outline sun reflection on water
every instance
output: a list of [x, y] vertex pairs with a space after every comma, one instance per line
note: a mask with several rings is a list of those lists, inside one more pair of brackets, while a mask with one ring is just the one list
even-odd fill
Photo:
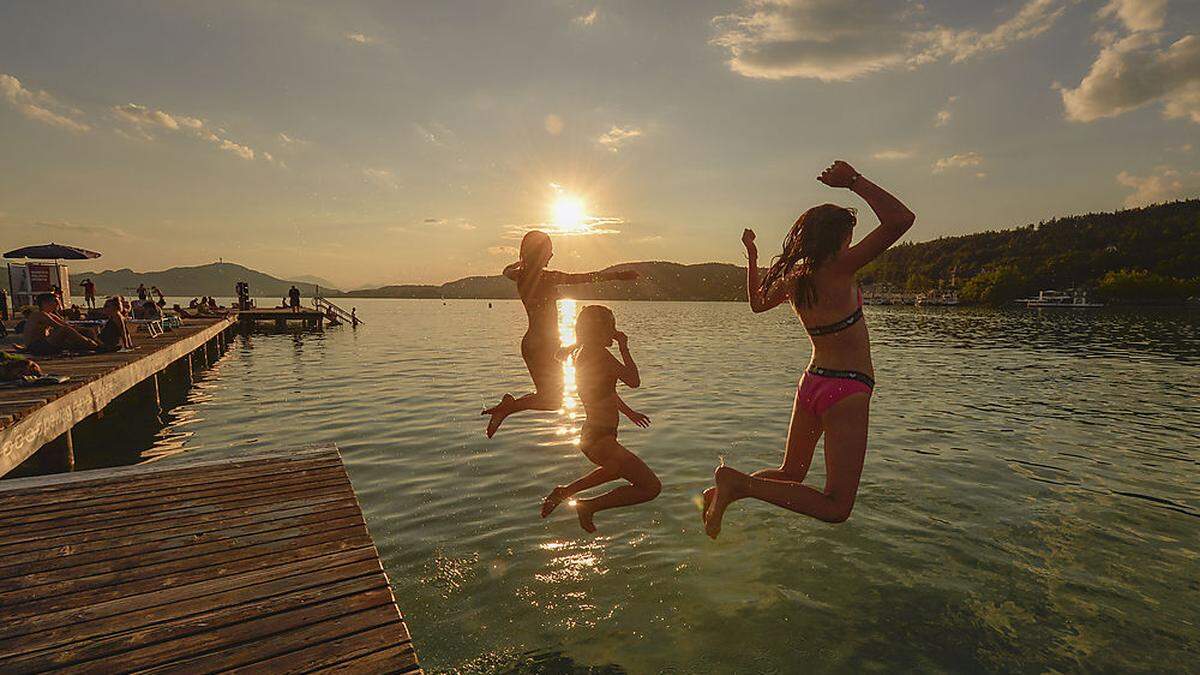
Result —
[[[563, 380], [564, 384], [563, 407], [559, 412], [562, 418], [556, 434], [565, 437], [572, 444], [577, 446], [580, 442], [579, 430], [575, 421], [581, 418], [581, 403], [578, 398], [574, 360], [570, 358], [563, 358]], [[577, 302], [573, 299], [565, 298], [558, 300], [560, 345], [566, 347], [575, 343], [575, 332], [574, 328]]]

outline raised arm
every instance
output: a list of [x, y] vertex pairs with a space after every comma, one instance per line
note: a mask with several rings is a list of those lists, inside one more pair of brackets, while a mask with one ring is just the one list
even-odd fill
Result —
[[518, 277], [521, 266], [520, 260], [506, 266], [502, 272], [503, 275], [511, 280], [516, 281]]
[[545, 278], [552, 283], [559, 285], [570, 285], [608, 281], [626, 281], [638, 279], [638, 272], [631, 270], [618, 271], [614, 270], [601, 271], [575, 274], [552, 271], [545, 271]]
[[764, 312], [781, 304], [788, 297], [782, 284], [776, 284], [766, 292], [761, 289], [761, 285], [758, 264], [758, 254], [755, 239], [756, 235], [751, 229], [745, 229], [742, 236], [742, 241], [745, 246], [748, 260], [746, 285], [748, 301], [753, 312], [758, 313]]
[[640, 385], [640, 375], [636, 364], [628, 348], [628, 337], [621, 331], [614, 332], [614, 338], [617, 343], [621, 356], [621, 360], [614, 359], [614, 365], [617, 377], [628, 386], [632, 388], [638, 388]]
[[839, 160], [829, 167], [817, 179], [829, 186], [847, 188], [864, 199], [880, 221], [880, 225], [850, 249], [837, 263], [851, 272], [855, 272], [881, 254], [902, 237], [915, 222], [915, 214], [895, 197], [857, 172], [847, 163]]

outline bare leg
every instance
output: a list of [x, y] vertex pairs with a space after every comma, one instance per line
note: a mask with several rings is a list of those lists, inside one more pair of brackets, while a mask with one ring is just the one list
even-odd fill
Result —
[[[821, 420], [801, 404], [798, 393], [794, 400], [786, 443], [785, 457], [782, 465], [776, 469], [764, 469], [754, 472], [753, 476], [765, 479], [796, 483], [802, 483], [810, 467], [817, 442], [823, 430]], [[706, 523], [709, 508], [716, 491], [715, 487], [704, 490], [703, 497], [702, 518]]]
[[596, 497], [577, 501], [576, 508], [581, 527], [588, 532], [597, 531], [593, 521], [594, 513], [602, 510], [646, 502], [655, 499], [661, 491], [661, 482], [651, 469], [638, 457], [619, 444], [615, 439], [608, 439], [607, 443], [616, 446], [609, 450], [619, 463], [616, 467], [617, 474], [631, 484], [621, 486]]
[[541, 517], [545, 518], [563, 501], [580, 492], [593, 488], [621, 477], [615, 469], [603, 467], [599, 467], [568, 485], [555, 487], [542, 503]]
[[562, 404], [561, 391], [556, 395], [547, 395], [537, 392], [527, 394], [518, 398], [514, 398], [509, 394], [505, 394], [496, 406], [482, 411], [481, 415], [491, 415], [486, 432], [488, 438], [492, 438], [508, 415], [527, 410], [555, 411], [561, 408]]
[[716, 484], [705, 518], [706, 531], [714, 540], [720, 531], [722, 515], [730, 503], [745, 497], [751, 497], [831, 523], [845, 522], [852, 510], [863, 466], [866, 450], [869, 408], [869, 395], [857, 394], [842, 400], [827, 411], [821, 420], [825, 431], [825, 449], [827, 476], [824, 491], [801, 484], [761, 478], [745, 474], [728, 467], [718, 467], [714, 475]]

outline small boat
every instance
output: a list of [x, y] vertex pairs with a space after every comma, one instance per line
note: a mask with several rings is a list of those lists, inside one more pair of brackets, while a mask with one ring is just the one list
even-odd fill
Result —
[[1026, 298], [1015, 301], [1023, 304], [1029, 308], [1065, 308], [1078, 309], [1103, 307], [1102, 303], [1088, 302], [1087, 293], [1076, 289], [1068, 289], [1067, 293], [1054, 290], [1041, 290], [1036, 298]]

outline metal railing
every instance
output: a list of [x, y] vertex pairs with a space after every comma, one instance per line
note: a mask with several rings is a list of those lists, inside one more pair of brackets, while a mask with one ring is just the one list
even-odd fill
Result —
[[323, 312], [328, 312], [331, 308], [335, 316], [341, 320], [348, 323], [356, 322], [360, 324], [366, 323], [355, 315], [353, 315], [327, 299], [319, 295], [312, 298], [312, 303], [314, 307]]

